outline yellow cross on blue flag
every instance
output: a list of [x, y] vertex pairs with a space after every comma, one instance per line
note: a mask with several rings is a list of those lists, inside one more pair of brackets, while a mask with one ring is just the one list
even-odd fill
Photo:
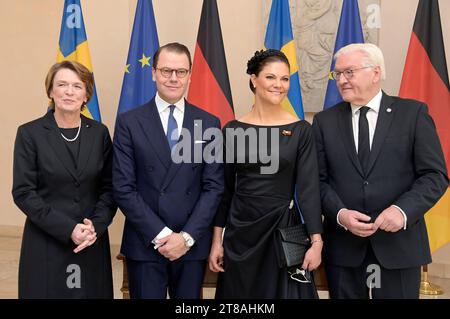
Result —
[[304, 115], [302, 101], [299, 78], [295, 46], [292, 29], [290, 13], [288, 0], [273, 0], [266, 32], [265, 40], [264, 44], [267, 49], [275, 49], [280, 50], [285, 54], [289, 61], [291, 74], [290, 79], [290, 88], [287, 97], [282, 101], [283, 108], [299, 118], [304, 120]]
[[[84, 24], [80, 0], [65, 0], [59, 41], [59, 48], [57, 54], [57, 62], [61, 62], [65, 60], [70, 60], [79, 62], [93, 72], [88, 43]], [[94, 85], [93, 96], [82, 112], [82, 114], [89, 118], [99, 121], [101, 120], [98, 101], [95, 84]]]

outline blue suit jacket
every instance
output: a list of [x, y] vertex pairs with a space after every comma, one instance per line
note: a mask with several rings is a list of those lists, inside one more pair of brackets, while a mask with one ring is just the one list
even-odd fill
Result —
[[[115, 199], [126, 218], [122, 240], [121, 253], [134, 260], [167, 262], [168, 260], [155, 250], [151, 242], [166, 225], [175, 232], [186, 231], [197, 241], [186, 255], [181, 258], [185, 260], [199, 260], [208, 258], [211, 241], [211, 224], [223, 192], [223, 165], [216, 162], [209, 164], [204, 162], [203, 155], [200, 163], [186, 163], [176, 164], [172, 160], [167, 140], [154, 99], [149, 103], [119, 115], [117, 119], [114, 137], [113, 176], [113, 191]], [[218, 118], [186, 102], [182, 128], [189, 130], [192, 149], [201, 145], [200, 149], [208, 146], [212, 141], [194, 144], [194, 139], [199, 140], [200, 136], [194, 136], [194, 121], [201, 121], [200, 125], [196, 124], [196, 129], [201, 128], [202, 132], [208, 128], [214, 127], [220, 129], [220, 122]]]

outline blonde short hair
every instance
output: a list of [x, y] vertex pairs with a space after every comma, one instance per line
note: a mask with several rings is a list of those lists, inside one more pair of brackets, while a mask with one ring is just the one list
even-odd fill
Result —
[[381, 79], [386, 79], [386, 74], [383, 53], [379, 47], [371, 43], [354, 43], [343, 47], [336, 52], [334, 56], [335, 61], [339, 57], [345, 54], [356, 52], [362, 52], [366, 57], [365, 66], [379, 66], [381, 74]]

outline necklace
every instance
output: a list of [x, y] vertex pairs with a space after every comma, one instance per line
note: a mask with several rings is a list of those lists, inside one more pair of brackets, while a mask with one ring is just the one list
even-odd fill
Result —
[[75, 137], [71, 139], [68, 139], [68, 138], [64, 136], [62, 132], [60, 132], [61, 135], [64, 139], [65, 140], [68, 142], [72, 142], [76, 140], [78, 138], [81, 128], [81, 122], [80, 120], [80, 125], [79, 125], [77, 133]]

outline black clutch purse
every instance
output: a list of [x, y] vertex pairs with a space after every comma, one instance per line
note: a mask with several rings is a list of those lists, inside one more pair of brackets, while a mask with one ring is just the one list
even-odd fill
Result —
[[296, 225], [282, 228], [278, 228], [276, 233], [277, 237], [277, 241], [279, 245], [278, 249], [278, 253], [279, 267], [282, 268], [296, 266], [303, 264], [304, 257], [306, 252], [310, 245], [310, 240], [306, 228], [304, 224], [298, 224]]

